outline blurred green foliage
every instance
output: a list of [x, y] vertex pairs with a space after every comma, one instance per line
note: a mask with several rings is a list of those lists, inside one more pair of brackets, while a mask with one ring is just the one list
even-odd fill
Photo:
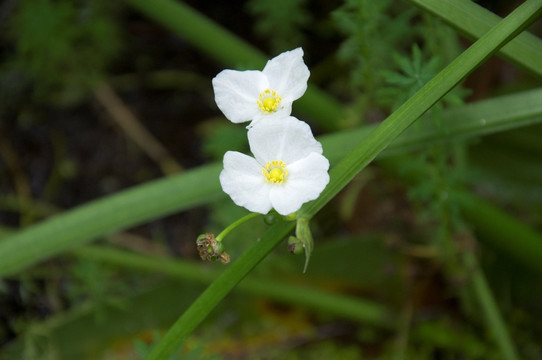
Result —
[[405, 44], [411, 44], [419, 36], [421, 28], [415, 23], [413, 19], [417, 12], [403, 3], [390, 0], [377, 1], [365, 0], [348, 0], [331, 14], [337, 26], [346, 36], [337, 54], [340, 60], [349, 64], [351, 70], [347, 77], [350, 88], [356, 97], [362, 98], [362, 108], [378, 104], [377, 90], [383, 85], [384, 81], [380, 71], [394, 68], [393, 59], [393, 54], [403, 49]]
[[104, 77], [108, 65], [118, 56], [121, 45], [120, 32], [114, 14], [114, 5], [109, 1], [24, 0], [19, 3], [12, 21], [10, 34], [16, 45], [15, 57], [11, 59], [11, 65], [20, 71], [27, 80], [32, 82], [35, 94], [41, 97], [52, 91], [62, 91], [69, 87], [72, 91], [84, 91]]
[[307, 0], [277, 0], [273, 1], [261, 0], [251, 0], [246, 3], [246, 8], [255, 18], [254, 27], [255, 33], [269, 45], [271, 53], [278, 53], [298, 47], [303, 45], [305, 37], [302, 30], [306, 28], [311, 21], [311, 17], [310, 13], [306, 8], [307, 4]]
[[[419, 47], [415, 45], [412, 48], [412, 56], [408, 57], [396, 52], [393, 52], [394, 61], [399, 68], [398, 72], [387, 70], [383, 70], [381, 75], [387, 86], [378, 90], [379, 100], [383, 105], [391, 105], [394, 110], [410, 97], [434, 76], [438, 73], [440, 62], [439, 57], [433, 57], [426, 63], [422, 57], [422, 53]], [[386, 103], [393, 99], [393, 104]]]

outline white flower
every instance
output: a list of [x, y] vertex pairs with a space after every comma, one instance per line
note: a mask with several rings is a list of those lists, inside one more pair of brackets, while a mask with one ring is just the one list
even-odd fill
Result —
[[228, 194], [237, 205], [242, 206], [253, 212], [267, 214], [273, 207], [280, 215], [288, 215], [298, 210], [306, 202], [316, 199], [329, 182], [329, 162], [322, 154], [322, 146], [313, 136], [309, 125], [292, 117], [286, 117], [272, 121], [260, 122], [248, 130], [248, 138], [251, 151], [255, 158], [246, 155], [238, 152], [228, 151], [224, 156], [224, 168], [220, 175], [220, 182], [224, 191]]
[[278, 118], [287, 116], [291, 114], [292, 102], [302, 96], [306, 90], [310, 72], [303, 61], [303, 51], [300, 47], [290, 51], [285, 52], [268, 61], [263, 71], [250, 70], [246, 71], [224, 70], [217, 75], [212, 81], [215, 94], [215, 100], [219, 108], [230, 121], [238, 123], [265, 118]]

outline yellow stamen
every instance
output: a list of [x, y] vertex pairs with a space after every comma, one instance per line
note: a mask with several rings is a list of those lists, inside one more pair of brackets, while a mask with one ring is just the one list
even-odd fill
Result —
[[274, 112], [280, 104], [281, 98], [276, 92], [269, 89], [264, 90], [259, 96], [259, 100], [256, 101], [259, 107], [263, 112], [268, 113]]
[[285, 163], [281, 161], [274, 160], [267, 163], [263, 169], [262, 167], [262, 172], [267, 182], [275, 184], [281, 184], [285, 182], [289, 171], [285, 167]]

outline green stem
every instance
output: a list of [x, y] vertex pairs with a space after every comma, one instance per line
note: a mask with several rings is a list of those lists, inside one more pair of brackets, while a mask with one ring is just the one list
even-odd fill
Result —
[[245, 222], [251, 219], [260, 215], [262, 215], [258, 213], [250, 213], [239, 219], [234, 222], [227, 227], [217, 236], [215, 237], [216, 241], [220, 242], [234, 229]]
[[518, 360], [517, 352], [511, 339], [506, 326], [502, 318], [493, 295], [485, 277], [477, 262], [475, 255], [471, 251], [467, 251], [464, 255], [464, 260], [467, 267], [471, 272], [471, 284], [474, 292], [479, 302], [487, 324], [487, 327], [491, 332], [496, 341], [498, 347], [505, 360]]

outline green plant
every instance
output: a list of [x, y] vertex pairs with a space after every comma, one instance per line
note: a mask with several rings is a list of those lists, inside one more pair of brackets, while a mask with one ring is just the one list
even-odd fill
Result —
[[[312, 86], [294, 109], [328, 133], [318, 137], [331, 164], [331, 181], [319, 198], [304, 205], [297, 213], [297, 223], [271, 216], [253, 226], [235, 227], [254, 214], [235, 223], [239, 209], [231, 210], [217, 180], [223, 165], [212, 163], [129, 189], [70, 210], [23, 229], [5, 232], [0, 241], [0, 277], [17, 277], [32, 265], [68, 252], [82, 261], [72, 272], [96, 299], [108, 294], [116, 280], [98, 262], [175, 278], [209, 285], [152, 348], [140, 341], [133, 344], [140, 355], [152, 359], [165, 359], [180, 352], [188, 337], [236, 286], [242, 294], [318, 310], [362, 324], [364, 329], [346, 340], [374, 347], [377, 354], [391, 358], [430, 358], [441, 351], [467, 358], [499, 356], [505, 359], [535, 358], [540, 348], [520, 336], [506, 299], [497, 301], [490, 277], [484, 273], [492, 255], [487, 249], [499, 251], [537, 275], [541, 270], [540, 233], [475, 195], [467, 182], [474, 164], [469, 159], [469, 143], [461, 141], [497, 132], [511, 142], [511, 130], [542, 122], [541, 89], [533, 89], [466, 105], [461, 103], [465, 93], [460, 91], [447, 98], [460, 82], [508, 42], [503, 54], [531, 72], [540, 71], [531, 65], [542, 60], [541, 41], [526, 34], [517, 35], [541, 14], [542, 0], [528, 0], [501, 22], [467, 1], [411, 0], [420, 6], [426, 17], [436, 14], [461, 29], [479, 29], [479, 25], [496, 23], [483, 35], [477, 30], [468, 33], [481, 38], [452, 61], [447, 50], [440, 54], [428, 50], [436, 41], [426, 38], [411, 48], [418, 31], [407, 31], [407, 24], [417, 21], [413, 9], [400, 16], [391, 9], [391, 2], [374, 3], [349, 1], [333, 15], [352, 43], [345, 59], [354, 65], [350, 83], [356, 116], [370, 112], [377, 103], [380, 111], [392, 114], [381, 123], [335, 132], [347, 124], [345, 107], [321, 90]], [[303, 260], [295, 258], [281, 277], [272, 277], [283, 262], [271, 256], [277, 267], [262, 264], [263, 276], [245, 278], [296, 230], [290, 245], [300, 246], [307, 258], [316, 257], [323, 238], [338, 241], [341, 226], [333, 213], [333, 201], [344, 196], [343, 190], [374, 160], [378, 160], [370, 177], [386, 176], [412, 189], [408, 207], [425, 210], [427, 222], [411, 221], [420, 229], [397, 240], [395, 233], [377, 237], [377, 241], [388, 244], [403, 261], [389, 261], [390, 269], [397, 265], [402, 296], [387, 298], [380, 292], [377, 301], [365, 301], [370, 291], [341, 284], [348, 276], [306, 285], [308, 277], [301, 277]], [[228, 243], [235, 243], [232, 262], [223, 269], [206, 267], [183, 260], [154, 258], [140, 249], [139, 255], [105, 246], [79, 248], [98, 238], [181, 211], [205, 205], [212, 207], [210, 228], [226, 227], [226, 231], [215, 239], [220, 243], [228, 232]], [[167, 27], [207, 55], [229, 67], [256, 68], [267, 59], [253, 47], [181, 2], [166, 0], [147, 1], [127, 0], [128, 4]], [[461, 303], [453, 308], [453, 314], [424, 322], [423, 314], [417, 314], [415, 270], [424, 260], [435, 276], [443, 276], [449, 296]], [[223, 151], [240, 146], [239, 134], [227, 127], [203, 131], [209, 135], [204, 146], [209, 155], [220, 158]], [[341, 349], [323, 344], [299, 353], [311, 356], [314, 352], [354, 357], [362, 355], [349, 346]], [[354, 221], [360, 218], [355, 206], [370, 200], [363, 181], [348, 194], [361, 194], [350, 200], [349, 213]], [[49, 17], [66, 21], [74, 14], [72, 4], [40, 2], [62, 10]], [[43, 327], [48, 340], [67, 323], [60, 321]], [[536, 177], [532, 160], [525, 157], [518, 167]], [[339, 253], [329, 264], [341, 264], [357, 254]], [[472, 26], [462, 17], [472, 12], [481, 14]], [[390, 259], [372, 247], [361, 247], [376, 257]], [[418, 148], [421, 161], [403, 156]], [[537, 152], [536, 142], [522, 142], [528, 151]], [[407, 50], [395, 46], [400, 39], [409, 39]], [[408, 238], [425, 233], [424, 241], [409, 242]], [[475, 251], [478, 238], [485, 248], [480, 254]], [[66, 31], [67, 43], [79, 38]], [[38, 342], [29, 347], [38, 356]], [[288, 21], [302, 18], [301, 14], [292, 14]], [[186, 356], [200, 356], [199, 348]], [[48, 354], [56, 353], [51, 340]], [[267, 13], [270, 23], [279, 21]], [[380, 59], [385, 66], [376, 72]], [[426, 18], [419, 27], [429, 26]], [[358, 92], [372, 90], [368, 96]]]

